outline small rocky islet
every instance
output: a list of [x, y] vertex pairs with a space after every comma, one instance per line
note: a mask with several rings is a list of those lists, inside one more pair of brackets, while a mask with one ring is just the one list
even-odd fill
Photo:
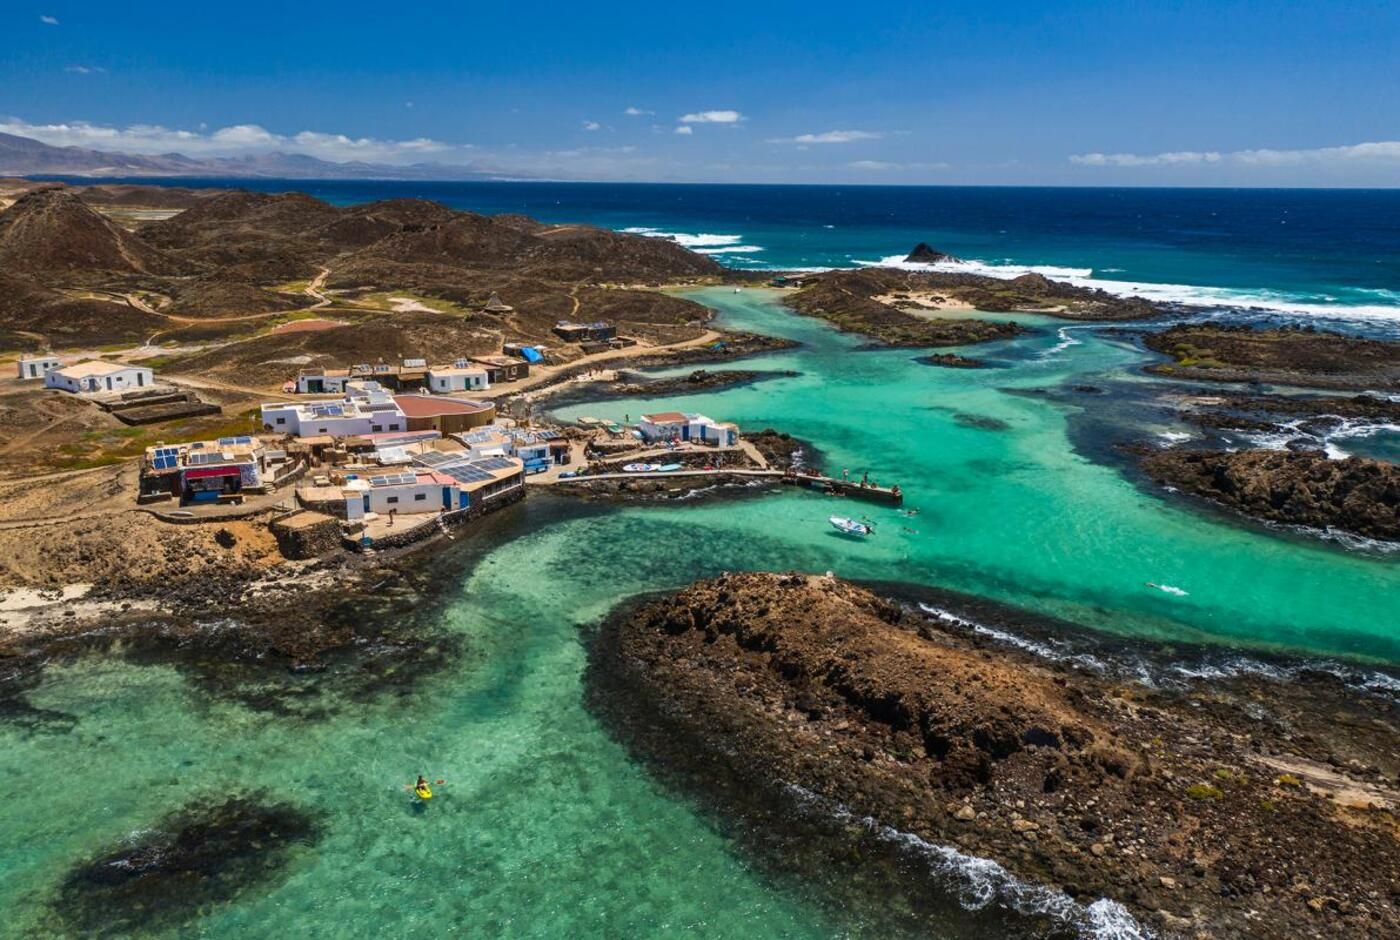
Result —
[[[599, 629], [589, 670], [589, 700], [611, 729], [644, 758], [705, 762], [708, 776], [730, 775], [768, 804], [811, 795], [851, 816], [998, 863], [1026, 882], [1061, 891], [1085, 905], [1106, 897], [1162, 936], [1373, 937], [1400, 932], [1394, 885], [1400, 882], [1400, 854], [1394, 852], [1400, 745], [1395, 736], [1395, 701], [1320, 681], [1295, 690], [1258, 677], [1159, 687], [975, 642], [957, 609], [927, 615], [826, 575], [730, 574], [621, 609]], [[1018, 614], [1007, 609], [1001, 626], [1014, 629]]]

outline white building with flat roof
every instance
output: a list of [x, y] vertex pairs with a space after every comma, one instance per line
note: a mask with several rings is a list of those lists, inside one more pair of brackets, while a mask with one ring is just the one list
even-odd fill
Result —
[[149, 368], [126, 364], [93, 360], [51, 369], [44, 375], [45, 387], [59, 389], [79, 394], [97, 394], [153, 386], [155, 373]]
[[342, 399], [264, 403], [261, 407], [261, 418], [265, 429], [298, 437], [325, 437], [336, 438], [408, 431], [408, 420], [392, 395], [373, 381], [352, 382], [346, 396]]
[[489, 388], [488, 372], [485, 368], [471, 365], [467, 360], [459, 360], [451, 365], [436, 365], [428, 367], [427, 373], [429, 390], [434, 393], [441, 394], [465, 391], [477, 391]]
[[57, 357], [50, 355], [40, 355], [42, 356], [23, 357], [18, 360], [18, 379], [23, 380], [32, 380], [45, 378], [46, 373], [63, 365], [62, 361]]

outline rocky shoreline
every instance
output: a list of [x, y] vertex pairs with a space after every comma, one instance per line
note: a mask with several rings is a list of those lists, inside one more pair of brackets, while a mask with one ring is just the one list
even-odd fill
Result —
[[795, 377], [799, 373], [788, 370], [724, 370], [714, 371], [701, 368], [683, 376], [653, 379], [637, 373], [618, 371], [614, 382], [591, 382], [582, 387], [557, 386], [549, 398], [549, 407], [554, 409], [577, 403], [620, 398], [666, 398], [728, 390], [756, 384], [774, 379]]
[[1400, 388], [1400, 342], [1364, 338], [1308, 326], [1270, 329], [1214, 323], [1181, 323], [1159, 332], [1144, 334], [1146, 348], [1169, 357], [1173, 361], [1147, 366], [1147, 372], [1168, 377], [1231, 383], [1263, 383], [1341, 390], [1380, 390]]
[[1259, 449], [1235, 451], [1176, 448], [1163, 449], [1141, 448], [1140, 466], [1155, 482], [1178, 489], [1256, 520], [1323, 530], [1336, 530], [1369, 539], [1400, 543], [1400, 467], [1388, 462], [1359, 457], [1335, 460], [1322, 453]]
[[[1165, 936], [1364, 937], [1400, 931], [1394, 889], [1400, 878], [1395, 802], [1400, 776], [1393, 697], [1373, 696], [1322, 681], [1300, 689], [1248, 674], [1163, 688], [969, 639], [963, 614], [987, 619], [992, 606], [982, 602], [972, 615], [945, 597], [946, 606], [926, 616], [829, 577], [744, 573], [701, 582], [674, 595], [621, 609], [599, 628], [590, 660], [589, 701], [625, 744], [665, 765], [691, 757], [713, 771], [686, 778], [703, 790], [709, 776], [732, 775], [753, 797], [735, 805], [750, 827], [763, 829], [798, 792], [924, 843], [995, 861], [1018, 878], [1077, 900], [1080, 914], [1099, 898], [1123, 905], [1141, 923]], [[1016, 630], [1016, 615], [1003, 608], [993, 625]], [[685, 746], [652, 750], [668, 738]]]
[[[511, 533], [525, 507], [520, 503], [480, 520], [474, 539], [438, 544], [439, 552], [422, 552], [423, 543], [370, 556], [339, 554], [312, 563], [291, 563], [289, 571], [233, 572], [221, 577], [206, 573], [146, 581], [116, 581], [91, 592], [91, 611], [82, 616], [64, 616], [74, 605], [56, 604], [51, 616], [0, 637], [0, 717], [37, 725], [62, 724], [63, 716], [35, 712], [25, 697], [48, 666], [95, 653], [119, 655], [133, 662], [172, 665], [209, 694], [237, 701], [254, 710], [311, 717], [327, 714], [332, 702], [358, 701], [409, 688], [426, 677], [453, 667], [467, 652], [458, 635], [438, 629], [440, 608], [479, 560]], [[548, 511], [571, 515], [595, 510], [560, 499]]]
[[[1163, 314], [1164, 308], [1140, 298], [1121, 298], [1096, 290], [1054, 281], [1035, 273], [1007, 279], [967, 273], [916, 272], [876, 267], [831, 271], [802, 278], [800, 287], [783, 301], [796, 312], [825, 319], [844, 331], [860, 333], [887, 345], [946, 347], [1012, 338], [1026, 331], [1016, 323], [983, 320], [971, 317], [939, 315], [941, 310], [954, 308], [999, 313], [1034, 313], [1070, 320], [1101, 322], [1149, 319]], [[924, 258], [948, 259], [923, 244]]]

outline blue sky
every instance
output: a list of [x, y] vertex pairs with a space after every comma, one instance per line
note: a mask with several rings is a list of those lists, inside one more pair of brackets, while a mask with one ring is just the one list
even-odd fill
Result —
[[54, 142], [149, 153], [234, 154], [275, 150], [306, 152], [328, 159], [467, 164], [496, 173], [598, 179], [799, 182], [1229, 185], [1400, 185], [1400, 3], [1002, 3], [937, 3], [537, 3], [340, 4], [134, 4], [46, 2], [32, 8], [11, 0], [0, 15], [7, 50], [0, 58], [0, 130]]

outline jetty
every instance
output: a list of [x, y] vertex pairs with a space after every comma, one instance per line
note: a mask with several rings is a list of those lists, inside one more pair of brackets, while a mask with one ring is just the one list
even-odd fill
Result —
[[903, 492], [898, 486], [884, 487], [864, 482], [831, 478], [818, 474], [803, 473], [799, 471], [782, 473], [782, 482], [790, 485], [801, 486], [839, 496], [898, 506], [903, 504]]
[[597, 481], [719, 477], [765, 479], [778, 483], [806, 488], [832, 495], [898, 506], [903, 504], [903, 492], [897, 487], [884, 487], [853, 481], [836, 479], [817, 474], [770, 469], [736, 468], [688, 469], [666, 471], [611, 472], [537, 481], [545, 484], [556, 483], [571, 484]]

